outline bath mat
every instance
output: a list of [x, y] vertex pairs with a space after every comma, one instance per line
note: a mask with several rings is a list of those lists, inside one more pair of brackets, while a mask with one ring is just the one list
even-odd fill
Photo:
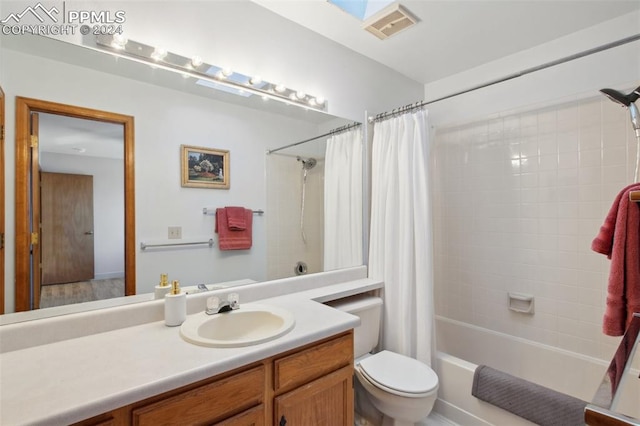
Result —
[[542, 426], [563, 426], [584, 425], [584, 412], [587, 402], [508, 374], [484, 365], [480, 365], [475, 370], [472, 388], [472, 395], [479, 399], [501, 408]]

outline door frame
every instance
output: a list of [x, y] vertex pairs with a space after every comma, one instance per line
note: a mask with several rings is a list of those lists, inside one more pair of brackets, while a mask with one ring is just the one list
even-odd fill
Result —
[[5, 223], [5, 153], [5, 93], [0, 85], [0, 172], [0, 239], [2, 240], [0, 243], [0, 314], [4, 314], [5, 310], [5, 246], [6, 242]]
[[125, 201], [124, 224], [125, 240], [124, 246], [125, 262], [125, 295], [134, 295], [136, 290], [135, 257], [135, 239], [134, 144], [134, 117], [116, 113], [23, 97], [16, 97], [15, 174], [15, 312], [31, 310], [31, 300], [30, 277], [31, 272], [30, 261], [31, 242], [28, 217], [29, 211], [30, 123], [31, 113], [36, 112], [53, 114], [124, 125], [124, 161]]

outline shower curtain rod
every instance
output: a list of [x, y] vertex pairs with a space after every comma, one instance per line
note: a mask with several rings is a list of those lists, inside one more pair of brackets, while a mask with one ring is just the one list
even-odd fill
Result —
[[311, 141], [324, 137], [329, 136], [343, 132], [359, 126], [362, 124], [358, 122], [354, 122], [351, 124], [345, 125], [332, 130], [325, 134], [313, 137], [305, 140], [290, 144], [277, 148], [271, 150], [267, 150], [267, 155], [271, 154], [284, 149], [295, 146]]
[[374, 116], [368, 118], [369, 123], [381, 121], [389, 117], [391, 117], [421, 108], [427, 105], [451, 98], [490, 86], [510, 80], [538, 71], [568, 62], [629, 43], [640, 40], [640, 33], [589, 49], [555, 60], [514, 73], [501, 78], [497, 79], [457, 92], [429, 101], [421, 101], [409, 104], [391, 111], [380, 113]]

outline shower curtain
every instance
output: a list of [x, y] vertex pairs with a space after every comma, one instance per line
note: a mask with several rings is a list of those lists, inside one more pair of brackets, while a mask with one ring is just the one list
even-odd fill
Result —
[[325, 155], [324, 188], [324, 271], [341, 268], [362, 265], [362, 196], [363, 150], [362, 133], [360, 127], [349, 131], [333, 135], [327, 142]]
[[433, 297], [433, 254], [428, 172], [430, 149], [427, 119], [427, 111], [421, 110], [375, 123], [372, 152], [372, 186], [371, 229], [369, 255], [369, 277], [384, 280], [384, 310], [382, 336], [382, 348], [412, 357], [430, 365], [434, 348], [433, 324], [434, 320]]

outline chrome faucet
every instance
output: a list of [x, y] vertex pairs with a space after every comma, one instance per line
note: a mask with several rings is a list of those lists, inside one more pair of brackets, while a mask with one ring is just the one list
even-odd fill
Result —
[[208, 315], [212, 315], [222, 313], [229, 312], [233, 310], [239, 309], [239, 298], [237, 293], [232, 293], [228, 295], [227, 299], [221, 302], [219, 298], [215, 296], [207, 298], [207, 306], [205, 312]]

